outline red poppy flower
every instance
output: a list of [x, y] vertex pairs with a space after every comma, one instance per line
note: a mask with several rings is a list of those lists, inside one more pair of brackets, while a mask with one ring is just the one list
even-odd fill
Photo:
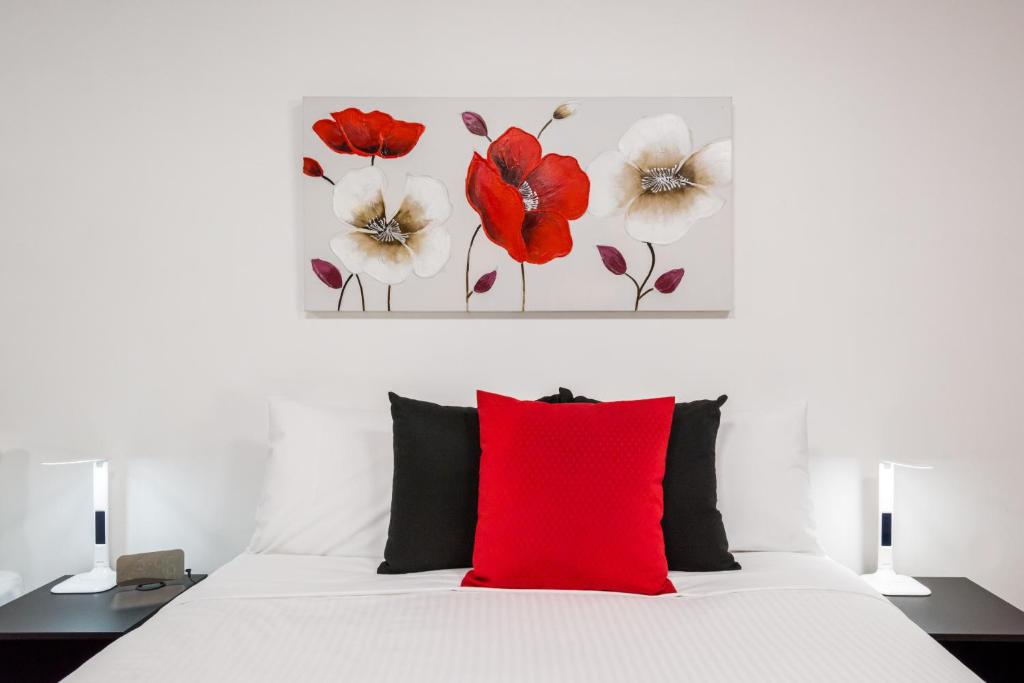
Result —
[[337, 153], [388, 158], [399, 157], [409, 153], [416, 145], [425, 128], [423, 124], [397, 120], [385, 113], [379, 111], [363, 112], [355, 108], [349, 108], [332, 114], [330, 119], [318, 120], [312, 128], [325, 144]]
[[556, 154], [541, 155], [541, 144], [534, 136], [518, 128], [510, 128], [489, 146], [486, 159], [475, 153], [468, 169], [466, 184], [467, 200], [480, 216], [484, 232], [492, 241], [505, 249], [515, 261], [542, 264], [568, 254], [573, 247], [568, 221], [578, 219], [587, 209], [589, 193], [589, 180], [575, 158]]

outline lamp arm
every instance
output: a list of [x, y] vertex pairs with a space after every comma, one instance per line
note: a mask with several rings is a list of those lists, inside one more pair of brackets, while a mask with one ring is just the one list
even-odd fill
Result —
[[95, 536], [94, 567], [109, 567], [108, 524], [107, 516], [109, 499], [109, 476], [108, 463], [105, 459], [94, 462], [93, 469], [93, 491]]

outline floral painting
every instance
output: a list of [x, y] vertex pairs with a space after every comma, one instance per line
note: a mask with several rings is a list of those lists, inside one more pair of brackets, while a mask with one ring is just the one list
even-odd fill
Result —
[[733, 183], [732, 107], [730, 98], [304, 98], [302, 112], [302, 148], [294, 167], [301, 190], [305, 252], [302, 264], [306, 310], [347, 315], [437, 313], [464, 315], [595, 312], [629, 315], [731, 311], [733, 290]]

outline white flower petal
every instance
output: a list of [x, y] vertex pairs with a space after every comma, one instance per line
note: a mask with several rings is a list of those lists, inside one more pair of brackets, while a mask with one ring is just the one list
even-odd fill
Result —
[[370, 166], [345, 174], [337, 183], [334, 189], [334, 211], [339, 219], [355, 227], [365, 227], [372, 219], [384, 216], [385, 211], [383, 194], [386, 186], [385, 176], [380, 169]]
[[394, 216], [404, 233], [412, 233], [423, 229], [433, 223], [443, 223], [451, 215], [452, 205], [445, 185], [432, 177], [411, 175], [406, 178], [405, 195], [398, 211]]
[[639, 170], [631, 164], [621, 152], [614, 150], [600, 154], [587, 168], [587, 174], [590, 180], [589, 212], [593, 215], [601, 217], [613, 215], [623, 211], [631, 201], [642, 193], [643, 189], [640, 183], [641, 175]]
[[682, 162], [690, 153], [692, 149], [691, 135], [688, 126], [680, 116], [673, 114], [663, 114], [638, 120], [626, 132], [619, 141], [619, 149], [630, 162], [641, 169], [662, 168], [673, 168]]
[[409, 250], [398, 242], [382, 243], [365, 233], [357, 231], [350, 231], [334, 237], [330, 242], [331, 248], [348, 270], [357, 274], [365, 272], [384, 284], [396, 284], [406, 279], [413, 269], [413, 257]]
[[435, 225], [423, 230], [412, 234], [406, 244], [412, 252], [414, 272], [417, 276], [427, 278], [437, 274], [449, 260], [451, 249], [451, 237], [446, 227]]
[[354, 231], [350, 231], [338, 235], [332, 238], [329, 243], [331, 249], [349, 271], [357, 274], [363, 272], [364, 266], [368, 253], [363, 242], [366, 235]]
[[626, 219], [626, 231], [632, 237], [638, 240], [655, 244], [669, 244], [683, 237], [696, 220], [713, 215], [724, 205], [724, 200], [699, 188], [689, 186], [683, 189], [668, 192], [654, 193], [645, 193], [639, 197], [629, 206]]
[[385, 284], [391, 285], [401, 283], [413, 272], [414, 260], [412, 253], [403, 245], [396, 244], [391, 248], [380, 251], [368, 258], [365, 264], [365, 272], [377, 280]]
[[730, 184], [732, 180], [732, 139], [728, 139], [711, 143], [703, 147], [693, 154], [684, 164], [681, 170], [682, 175], [696, 184], [709, 189]]

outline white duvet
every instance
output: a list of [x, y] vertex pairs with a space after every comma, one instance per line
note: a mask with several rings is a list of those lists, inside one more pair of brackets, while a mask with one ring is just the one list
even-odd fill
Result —
[[118, 640], [66, 679], [75, 683], [130, 681], [336, 681], [513, 682], [847, 681], [977, 681], [976, 677], [884, 599], [844, 568], [826, 557], [787, 553], [742, 553], [737, 556], [745, 569], [735, 572], [670, 574], [679, 594], [653, 597], [591, 592], [514, 591], [458, 588], [464, 569], [391, 576], [375, 575], [376, 561], [349, 558], [243, 554], [173, 601], [141, 627]]

